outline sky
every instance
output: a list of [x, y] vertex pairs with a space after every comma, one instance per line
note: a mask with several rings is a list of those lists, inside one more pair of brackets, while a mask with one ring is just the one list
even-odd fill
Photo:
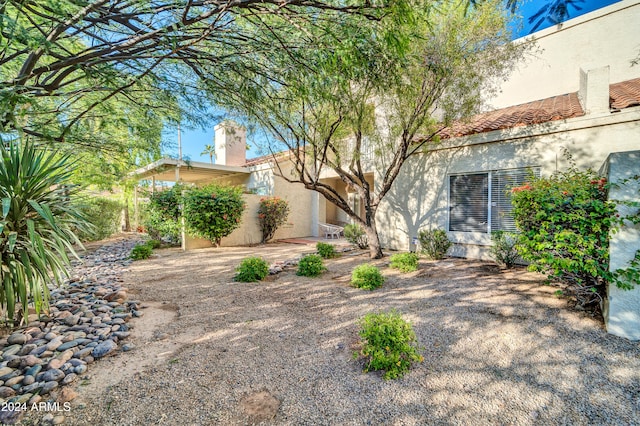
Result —
[[[621, 0], [524, 0], [520, 4], [517, 14], [521, 16], [520, 20], [513, 24], [515, 39], [530, 34], [533, 28], [542, 21], [536, 29], [536, 32], [554, 25], [553, 16], [547, 13], [543, 13], [529, 24], [529, 18], [533, 16], [544, 7], [548, 6], [547, 12], [555, 6], [559, 6], [560, 11], [564, 5], [569, 19], [579, 16], [620, 1]], [[183, 158], [193, 161], [209, 162], [209, 155], [201, 155], [205, 145], [213, 144], [214, 128], [217, 122], [213, 122], [204, 130], [198, 128], [194, 129], [182, 128], [182, 146]], [[177, 157], [178, 152], [177, 145], [177, 131], [173, 129], [164, 133], [164, 137], [172, 146], [163, 153], [168, 156]], [[253, 158], [261, 155], [256, 146], [249, 141], [251, 148], [247, 153], [247, 158]]]

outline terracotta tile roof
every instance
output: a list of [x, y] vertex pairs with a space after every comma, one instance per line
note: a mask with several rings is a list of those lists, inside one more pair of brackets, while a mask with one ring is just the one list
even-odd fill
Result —
[[[467, 122], [458, 122], [440, 132], [441, 139], [457, 137], [503, 129], [518, 127], [583, 116], [584, 112], [578, 98], [577, 93], [570, 93], [523, 104], [508, 107], [477, 115]], [[615, 109], [621, 109], [640, 105], [640, 77], [610, 85], [610, 108]]]
[[637, 106], [640, 105], [640, 78], [630, 80], [610, 85], [610, 107], [614, 109], [621, 109], [633, 106]]
[[455, 123], [441, 132], [440, 137], [444, 139], [509, 128], [525, 126], [576, 117], [585, 115], [576, 93], [566, 94], [500, 109], [474, 116], [469, 122], [463, 122]]
[[293, 155], [291, 151], [282, 151], [274, 154], [269, 154], [254, 158], [246, 160], [245, 167], [248, 167], [271, 162], [275, 159], [279, 160], [278, 161], [287, 157], [292, 159]]

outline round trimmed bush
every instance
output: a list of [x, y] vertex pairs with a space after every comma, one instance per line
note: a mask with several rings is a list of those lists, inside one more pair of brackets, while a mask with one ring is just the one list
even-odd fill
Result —
[[419, 257], [414, 253], [398, 253], [391, 256], [390, 261], [390, 268], [398, 269], [402, 272], [412, 272], [418, 270], [418, 263]]
[[358, 288], [369, 290], [373, 290], [383, 285], [384, 279], [378, 268], [372, 265], [364, 264], [356, 267], [352, 272], [351, 285]]
[[236, 269], [236, 273], [235, 280], [241, 282], [255, 282], [263, 280], [269, 273], [269, 267], [267, 262], [263, 259], [259, 257], [249, 257], [242, 260], [240, 264]]
[[149, 258], [151, 255], [153, 250], [151, 246], [147, 244], [137, 244], [132, 250], [130, 256], [131, 259], [136, 260], [140, 260]]
[[322, 258], [327, 259], [334, 258], [338, 256], [334, 246], [331, 244], [321, 242], [317, 242], [316, 249], [318, 253]]
[[326, 269], [324, 266], [322, 258], [316, 254], [310, 254], [303, 257], [298, 264], [298, 268], [297, 275], [301, 276], [314, 277], [319, 275], [323, 273]]
[[402, 376], [410, 369], [412, 362], [422, 362], [423, 358], [418, 352], [417, 339], [411, 324], [403, 319], [400, 314], [393, 310], [387, 313], [370, 313], [360, 320], [361, 329], [359, 333], [363, 346], [359, 354], [366, 359], [365, 373], [371, 370], [385, 370], [384, 379], [392, 379]]

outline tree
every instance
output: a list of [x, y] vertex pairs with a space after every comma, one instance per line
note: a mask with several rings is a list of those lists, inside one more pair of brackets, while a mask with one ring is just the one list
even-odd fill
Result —
[[[290, 182], [298, 182], [322, 195], [345, 212], [366, 230], [371, 258], [380, 258], [382, 254], [376, 224], [376, 211], [408, 158], [438, 140], [438, 133], [453, 121], [466, 117], [477, 111], [488, 94], [495, 90], [497, 81], [505, 76], [522, 54], [524, 47], [511, 44], [506, 26], [507, 14], [497, 2], [484, 2], [471, 10], [460, 3], [441, 3], [437, 9], [419, 1], [398, 3], [380, 23], [352, 15], [324, 25], [310, 36], [319, 41], [317, 49], [287, 51], [285, 56], [270, 53], [269, 57], [256, 54], [244, 59], [264, 64], [261, 73], [240, 73], [235, 84], [228, 87], [224, 105], [260, 123], [273, 136], [268, 147], [273, 154], [277, 174]], [[349, 189], [362, 199], [365, 212], [364, 218], [354, 211], [347, 198], [323, 178], [327, 169], [332, 170]], [[374, 186], [367, 178], [370, 171], [375, 171]], [[295, 39], [308, 35], [292, 32], [290, 38]], [[211, 91], [220, 91], [220, 84], [211, 83]], [[212, 81], [232, 81], [218, 78]]]
[[[257, 44], [253, 34], [263, 32], [273, 33], [272, 43], [280, 34], [267, 24], [270, 16], [276, 16], [292, 25], [309, 25], [309, 17], [323, 12], [358, 13], [376, 9], [368, 2], [348, 4], [317, 0], [240, 0], [232, 3], [224, 2], [181, 0], [73, 0], [61, 2], [54, 0], [7, 0], [0, 3], [0, 65], [2, 69], [0, 80], [0, 131], [13, 132], [59, 143], [64, 142], [106, 149], [111, 145], [102, 140], [94, 140], [85, 134], [93, 121], [108, 119], [116, 104], [124, 104], [150, 111], [164, 110], [164, 114], [178, 119], [200, 123], [207, 110], [207, 102], [198, 92], [197, 81], [204, 67], [225, 67], [237, 57], [257, 49], [270, 49], [274, 47]], [[126, 121], [126, 111], [117, 111], [117, 118]], [[259, 63], [251, 66], [259, 70]]]
[[204, 147], [203, 152], [202, 150], [201, 155], [209, 155], [210, 159], [210, 164], [213, 164], [213, 158], [216, 154], [215, 153], [215, 146], [211, 144], [206, 144]]

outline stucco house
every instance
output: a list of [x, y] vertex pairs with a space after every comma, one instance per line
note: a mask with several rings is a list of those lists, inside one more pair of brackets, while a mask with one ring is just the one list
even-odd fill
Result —
[[[633, 66], [632, 61], [640, 52], [640, 0], [624, 0], [536, 33], [538, 53], [520, 66], [502, 86], [501, 95], [487, 101], [491, 107], [468, 122], [456, 124], [442, 132], [441, 142], [414, 156], [406, 164], [378, 210], [378, 228], [383, 248], [409, 251], [419, 230], [425, 228], [444, 228], [455, 244], [449, 254], [468, 258], [487, 258], [491, 230], [515, 230], [508, 193], [508, 188], [524, 183], [530, 174], [546, 175], [568, 167], [567, 152], [579, 168], [590, 168], [621, 177], [640, 174], [640, 65]], [[187, 163], [171, 160], [161, 160], [137, 172], [140, 178], [183, 180], [198, 184], [212, 181], [245, 186], [248, 206], [242, 227], [222, 241], [222, 245], [255, 244], [259, 238], [256, 218], [257, 204], [262, 195], [279, 196], [289, 201], [291, 208], [290, 224], [277, 231], [275, 238], [318, 236], [320, 222], [349, 222], [345, 213], [317, 193], [306, 189], [300, 184], [292, 184], [274, 174], [274, 156], [247, 160], [244, 130], [228, 122], [216, 127], [215, 142], [217, 164]], [[612, 242], [612, 267], [622, 267], [640, 247], [640, 229], [629, 229], [622, 243]], [[631, 315], [632, 329], [623, 327], [616, 333], [640, 340], [640, 292], [640, 288], [631, 296], [632, 308], [623, 307], [620, 315]], [[355, 211], [363, 211], [362, 203], [332, 171], [324, 171], [323, 178], [348, 199]], [[369, 161], [368, 179], [373, 186], [376, 181], [375, 161]], [[208, 243], [186, 238], [184, 248], [200, 247]], [[283, 153], [277, 160], [285, 174], [289, 165]], [[633, 193], [619, 196], [638, 197]], [[529, 42], [521, 38], [516, 43]]]

